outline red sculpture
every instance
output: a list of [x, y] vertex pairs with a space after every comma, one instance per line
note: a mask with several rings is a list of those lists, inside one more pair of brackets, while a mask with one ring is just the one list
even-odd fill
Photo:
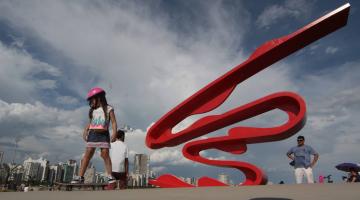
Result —
[[[301, 129], [305, 125], [306, 117], [306, 106], [304, 101], [299, 95], [289, 92], [281, 92], [270, 95], [233, 109], [222, 114], [206, 116], [198, 120], [187, 128], [177, 133], [172, 133], [172, 128], [189, 116], [208, 112], [216, 108], [224, 102], [236, 87], [240, 83], [274, 63], [309, 44], [346, 25], [351, 4], [346, 4], [289, 35], [269, 41], [261, 46], [244, 62], [209, 84], [174, 108], [160, 119], [149, 129], [146, 139], [146, 143], [149, 148], [156, 149], [175, 146], [238, 122], [242, 121], [275, 109], [279, 109], [287, 113], [289, 118], [287, 122], [279, 126], [267, 128], [245, 127], [236, 127], [229, 130], [227, 135], [189, 142], [183, 148], [183, 155], [188, 159], [210, 165], [222, 167], [235, 168], [243, 172], [246, 178], [242, 185], [259, 185], [267, 183], [267, 177], [263, 171], [250, 163], [235, 161], [211, 160], [199, 155], [202, 150], [215, 149], [233, 154], [241, 154], [247, 151], [247, 144], [277, 141], [290, 137]], [[193, 185], [186, 183], [171, 174], [165, 174], [154, 180], [149, 180], [150, 184], [161, 187], [194, 187]], [[198, 182], [198, 186], [226, 186], [221, 181], [207, 177], [201, 177]]]

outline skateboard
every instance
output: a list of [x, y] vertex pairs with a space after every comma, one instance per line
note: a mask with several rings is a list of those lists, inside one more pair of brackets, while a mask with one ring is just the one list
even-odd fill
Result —
[[113, 184], [103, 183], [63, 183], [55, 182], [55, 187], [60, 190], [71, 191], [74, 189], [81, 190], [113, 190], [114, 188]]

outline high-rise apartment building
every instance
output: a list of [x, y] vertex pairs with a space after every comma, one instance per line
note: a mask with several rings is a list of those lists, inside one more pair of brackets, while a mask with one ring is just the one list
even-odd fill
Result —
[[71, 160], [71, 159], [67, 161], [68, 165], [72, 166], [74, 170], [73, 171], [72, 177], [76, 176], [78, 173], [79, 168], [76, 160]]
[[95, 183], [96, 179], [95, 177], [96, 175], [96, 170], [94, 166], [92, 165], [89, 167], [88, 167], [84, 175], [85, 180], [83, 181], [86, 183]]
[[53, 165], [49, 166], [48, 181], [48, 183], [53, 184], [51, 183], [58, 182], [63, 182], [64, 174], [64, 163], [60, 163]]
[[21, 184], [23, 177], [24, 172], [24, 168], [23, 165], [21, 165], [13, 163], [9, 163], [8, 165], [9, 167], [9, 171], [10, 175], [8, 179], [10, 181], [13, 183], [17, 184], [17, 185]]
[[218, 179], [221, 183], [222, 182], [226, 184], [230, 184], [229, 175], [222, 173], [218, 175]]
[[77, 164], [75, 160], [67, 160], [69, 161], [65, 164], [63, 164], [63, 171], [64, 169], [63, 174], [64, 172], [62, 181], [65, 183], [70, 183], [73, 178], [75, 174], [76, 176], [77, 170]]
[[135, 154], [134, 161], [134, 174], [148, 174], [149, 172], [149, 156], [145, 154]]
[[35, 181], [46, 181], [48, 176], [49, 165], [49, 161], [45, 159], [41, 158], [35, 160], [30, 157], [26, 160], [25, 160], [23, 165], [24, 167], [23, 180], [26, 181], [30, 181], [28, 180]]
[[130, 174], [129, 186], [134, 187], [147, 187], [148, 185], [149, 174], [150, 172], [149, 167], [150, 159], [149, 161], [149, 156], [145, 154], [135, 154], [134, 161], [134, 166], [133, 173]]

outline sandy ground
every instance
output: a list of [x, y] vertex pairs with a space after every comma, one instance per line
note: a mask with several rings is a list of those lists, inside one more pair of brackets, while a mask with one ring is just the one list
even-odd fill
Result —
[[211, 187], [193, 188], [149, 189], [134, 189], [124, 190], [102, 191], [73, 191], [69, 192], [65, 191], [58, 191], [18, 192], [4, 192], [0, 193], [0, 200], [19, 200], [23, 199], [30, 200], [70, 200], [75, 199], [98, 200], [104, 199], [109, 200], [113, 199], [134, 200], [139, 200], [143, 199], [152, 200], [206, 200], [210, 199], [223, 200], [229, 199], [234, 200], [296, 200], [300, 199], [313, 200], [328, 200], [332, 199], [337, 200], [360, 200], [360, 183], [345, 184], [333, 184], [289, 185], [277, 185], [255, 186], [233, 187]]

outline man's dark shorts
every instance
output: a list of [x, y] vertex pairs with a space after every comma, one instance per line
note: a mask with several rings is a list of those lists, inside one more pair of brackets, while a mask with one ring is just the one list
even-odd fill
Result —
[[119, 181], [119, 189], [126, 189], [127, 185], [127, 177], [125, 172], [112, 172], [112, 176], [117, 180]]

